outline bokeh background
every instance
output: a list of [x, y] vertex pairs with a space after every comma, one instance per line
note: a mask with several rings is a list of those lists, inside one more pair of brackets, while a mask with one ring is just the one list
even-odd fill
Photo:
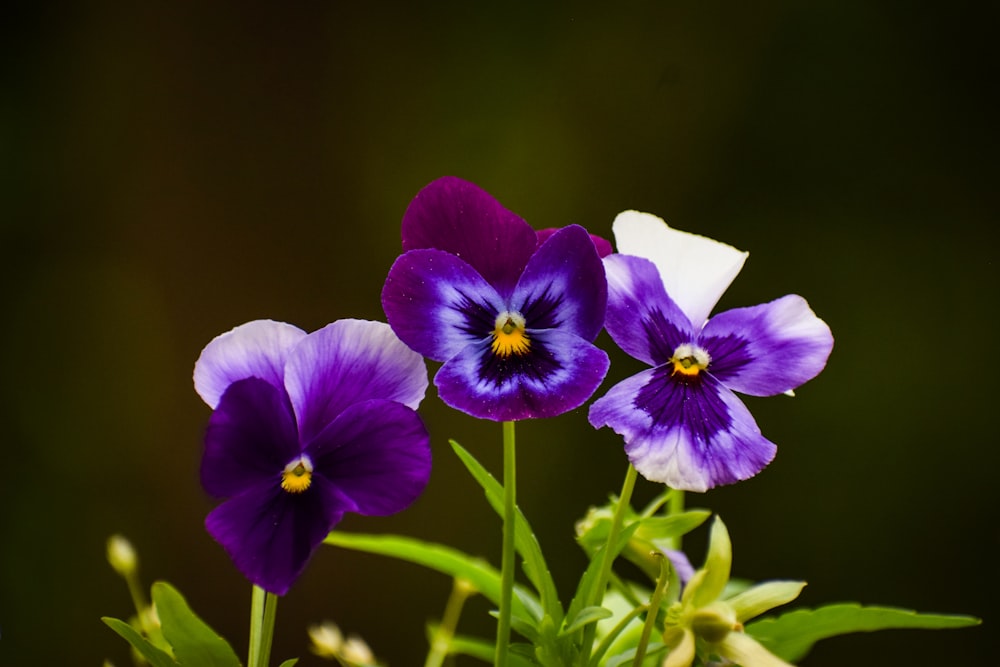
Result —
[[[738, 576], [806, 578], [805, 605], [847, 600], [984, 616], [984, 628], [938, 632], [897, 631], [820, 643], [805, 665], [993, 664], [998, 534], [996, 167], [996, 6], [990, 3], [816, 2], [713, 3], [654, 2], [493, 5], [474, 3], [24, 3], [0, 21], [0, 241], [3, 461], [0, 495], [0, 665], [128, 665], [126, 645], [97, 619], [130, 614], [128, 593], [103, 560], [106, 537], [122, 531], [141, 551], [143, 577], [174, 582], [204, 617], [245, 653], [249, 587], [201, 525], [212, 504], [197, 483], [201, 437], [209, 412], [191, 389], [191, 365], [212, 336], [253, 318], [275, 318], [313, 329], [341, 317], [383, 318], [378, 299], [385, 273], [399, 251], [398, 223], [410, 198], [430, 180], [449, 173], [477, 182], [538, 228], [578, 223], [608, 237], [614, 214], [633, 207], [752, 252], [749, 262], [719, 307], [749, 305], [800, 292], [832, 327], [837, 341], [828, 369], [791, 398], [748, 400], [765, 434], [780, 445], [777, 460], [754, 480], [688, 498], [723, 515], [733, 535]], [[307, 652], [306, 624], [329, 618], [363, 635], [393, 667], [423, 663], [425, 620], [440, 616], [451, 582], [415, 566], [331, 549], [322, 551], [279, 607], [275, 658], [302, 656], [301, 666], [322, 664]], [[589, 429], [583, 408], [546, 423], [525, 423], [519, 430], [520, 495], [567, 599], [584, 561], [573, 540], [572, 521], [619, 488], [626, 462], [616, 435]], [[445, 542], [498, 561], [500, 524], [446, 445], [454, 437], [499, 472], [500, 429], [447, 410], [432, 393], [422, 410], [433, 436], [436, 467], [427, 493], [406, 513], [387, 519], [348, 518], [343, 530], [398, 532]], [[461, 629], [490, 635], [488, 606], [470, 603]], [[638, 370], [640, 364], [615, 353], [607, 385]], [[698, 560], [707, 538], [703, 529], [687, 541]], [[638, 503], [659, 491], [643, 481]]]

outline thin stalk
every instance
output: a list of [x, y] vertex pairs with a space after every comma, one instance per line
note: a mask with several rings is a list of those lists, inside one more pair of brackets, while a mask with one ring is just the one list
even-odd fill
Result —
[[267, 667], [272, 644], [278, 597], [255, 585], [252, 594], [249, 649], [248, 654], [248, 667]]
[[465, 601], [476, 591], [469, 580], [459, 577], [454, 579], [452, 591], [447, 602], [441, 623], [435, 632], [425, 663], [425, 667], [441, 667], [451, 648], [451, 644]]
[[515, 561], [516, 481], [515, 436], [515, 422], [506, 420], [503, 424], [504, 469], [504, 510], [501, 579], [501, 594], [494, 667], [506, 667], [507, 662], [510, 633]]
[[[611, 554], [618, 540], [626, 510], [629, 506], [637, 477], [637, 470], [630, 464], [627, 471], [620, 496], [616, 505], [608, 538], [601, 554], [601, 564], [597, 580], [593, 589], [591, 598], [588, 606], [599, 606], [603, 599], [613, 560]], [[585, 627], [581, 654], [583, 662], [580, 664], [585, 664], [596, 633], [596, 624], [590, 624]]]
[[637, 647], [632, 667], [641, 667], [647, 648], [666, 589], [669, 583], [671, 569], [669, 560], [661, 554], [657, 553], [660, 560], [660, 572], [657, 583], [648, 605], [647, 614], [640, 641]]

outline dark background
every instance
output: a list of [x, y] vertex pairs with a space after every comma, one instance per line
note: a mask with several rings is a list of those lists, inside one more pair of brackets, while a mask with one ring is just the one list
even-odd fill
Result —
[[[3, 461], [0, 488], [0, 665], [127, 665], [126, 645], [97, 619], [131, 613], [126, 588], [104, 563], [104, 539], [120, 530], [139, 548], [145, 580], [167, 579], [244, 655], [250, 588], [201, 526], [212, 504], [197, 483], [202, 431], [209, 414], [190, 386], [193, 362], [213, 335], [262, 316], [314, 329], [342, 317], [383, 318], [378, 299], [385, 273], [399, 251], [399, 221], [410, 198], [431, 179], [450, 173], [478, 183], [538, 228], [578, 223], [608, 237], [614, 214], [632, 207], [752, 252], [749, 262], [719, 307], [753, 305], [796, 291], [833, 329], [837, 344], [826, 372], [791, 398], [747, 400], [765, 434], [780, 445], [777, 459], [757, 479], [688, 499], [722, 514], [733, 535], [737, 576], [805, 578], [804, 605], [848, 600], [985, 616], [984, 628], [937, 632], [896, 631], [820, 643], [806, 665], [992, 664], [998, 537], [996, 402], [996, 110], [995, 4], [934, 4], [828, 1], [801, 3], [588, 2], [560, 8], [539, 3], [500, 9], [457, 2], [420, 8], [390, 3], [311, 2], [288, 7], [209, 3], [40, 3], [6, 11], [0, 34], [0, 241]], [[302, 655], [302, 665], [321, 664], [307, 652], [306, 624], [329, 618], [364, 636], [393, 667], [423, 663], [423, 622], [440, 615], [451, 582], [414, 566], [331, 549], [323, 549], [279, 608], [275, 659]], [[573, 541], [572, 522], [619, 487], [627, 463], [616, 435], [590, 429], [583, 408], [552, 421], [519, 426], [519, 502], [535, 525], [566, 600], [584, 561]], [[499, 473], [500, 429], [446, 409], [431, 392], [422, 410], [433, 436], [435, 470], [428, 491], [408, 512], [386, 519], [349, 518], [344, 530], [399, 532], [452, 544], [498, 562], [500, 524], [446, 445], [453, 436]], [[490, 635], [488, 606], [470, 604], [461, 629]], [[616, 352], [606, 386], [640, 369], [640, 364]], [[697, 560], [708, 537], [703, 529], [687, 540]], [[659, 490], [641, 480], [637, 503]]]

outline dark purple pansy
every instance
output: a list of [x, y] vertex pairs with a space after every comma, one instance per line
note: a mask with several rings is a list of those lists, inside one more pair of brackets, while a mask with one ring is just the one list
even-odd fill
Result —
[[606, 327], [613, 340], [627, 353], [653, 367], [615, 385], [591, 406], [589, 420], [596, 429], [607, 425], [624, 437], [626, 452], [635, 468], [646, 478], [679, 489], [699, 491], [752, 477], [774, 458], [776, 446], [762, 435], [753, 417], [733, 391], [759, 396], [787, 393], [816, 376], [824, 368], [834, 342], [828, 326], [812, 312], [805, 300], [793, 294], [759, 306], [731, 310], [708, 319], [710, 311], [742, 267], [747, 254], [711, 239], [674, 230], [654, 216], [630, 211], [619, 215], [613, 226], [619, 252], [604, 259], [610, 291]]
[[476, 417], [499, 421], [555, 416], [579, 406], [591, 396], [607, 373], [608, 355], [591, 343], [603, 327], [607, 300], [607, 285], [597, 243], [583, 228], [575, 225], [538, 235], [527, 223], [474, 184], [452, 177], [438, 179], [421, 190], [408, 207], [402, 222], [403, 253], [391, 267], [381, 296], [389, 324], [403, 341], [422, 355], [444, 363], [434, 379], [443, 402]]
[[215, 338], [202, 352], [193, 372], [196, 391], [214, 410], [207, 429], [201, 471], [202, 484], [210, 495], [227, 499], [207, 516], [206, 529], [227, 551], [239, 570], [253, 583], [274, 594], [283, 596], [301, 573], [312, 554], [346, 512], [386, 516], [406, 508], [424, 489], [430, 473], [431, 458], [428, 433], [415, 410], [424, 396], [428, 382], [424, 359], [401, 343], [385, 323], [343, 319], [310, 334], [286, 323], [261, 320], [247, 323]]

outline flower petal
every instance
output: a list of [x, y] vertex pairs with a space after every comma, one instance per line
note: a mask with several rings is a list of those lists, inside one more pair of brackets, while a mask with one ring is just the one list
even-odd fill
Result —
[[391, 267], [382, 292], [383, 309], [393, 330], [412, 349], [435, 361], [446, 361], [470, 343], [487, 339], [494, 329], [496, 316], [507, 308], [495, 289], [467, 263], [455, 256], [439, 250], [414, 250], [401, 255]]
[[221, 398], [209, 421], [205, 438], [205, 449], [201, 465], [201, 480], [204, 488], [211, 496], [224, 497], [236, 495], [255, 485], [280, 482], [282, 470], [300, 451], [295, 420], [288, 398], [284, 391], [259, 378], [247, 378], [231, 384]]
[[470, 345], [443, 365], [434, 380], [442, 400], [450, 406], [478, 418], [503, 421], [556, 416], [577, 407], [586, 401], [600, 384], [609, 367], [608, 355], [589, 342], [575, 335], [556, 330], [529, 331], [531, 351], [523, 356], [498, 357], [493, 354], [488, 341]]
[[304, 338], [287, 361], [285, 384], [297, 417], [301, 442], [307, 442], [322, 430], [350, 405], [371, 399], [382, 399], [396, 401], [415, 409], [424, 397], [428, 383], [426, 366], [422, 357], [399, 340], [386, 323], [347, 319], [334, 322]]
[[313, 485], [303, 493], [293, 494], [283, 491], [278, 483], [254, 487], [224, 502], [209, 514], [205, 522], [206, 529], [226, 550], [239, 570], [253, 583], [276, 595], [284, 595], [302, 572], [313, 552], [342, 517], [344, 509], [340, 505], [340, 495], [323, 479], [314, 479]]
[[712, 318], [702, 332], [701, 343], [713, 358], [710, 367], [712, 374], [732, 390], [755, 396], [767, 396], [787, 392], [815, 377], [825, 366], [833, 345], [833, 337], [827, 324], [815, 315], [803, 298], [796, 295], [789, 295], [766, 304], [727, 311]]
[[618, 346], [631, 356], [654, 366], [661, 365], [671, 358], [675, 349], [681, 344], [693, 341], [697, 335], [687, 317], [667, 294], [654, 264], [646, 259], [624, 255], [612, 255], [603, 259], [608, 281], [608, 309], [605, 325], [609, 334]]
[[612, 387], [606, 395], [592, 404], [589, 415], [590, 422], [596, 429], [606, 425], [624, 437], [626, 454], [634, 466], [647, 479], [664, 483], [672, 488], [701, 492], [718, 485], [733, 483], [753, 476], [772, 460], [776, 450], [776, 446], [762, 436], [751, 414], [737, 397], [708, 374], [702, 374], [698, 383], [685, 384], [671, 379], [668, 366], [644, 371]]
[[421, 494], [429, 478], [431, 466], [430, 437], [422, 421], [415, 411], [395, 401], [372, 400], [350, 406], [343, 412], [306, 447], [315, 467], [314, 475], [322, 475], [355, 503], [354, 512], [366, 515], [389, 515], [405, 509]]
[[[593, 234], [589, 235], [598, 253], [599, 257], [603, 258], [611, 254], [615, 251], [610, 241], [600, 236]], [[546, 228], [536, 231], [537, 239], [539, 247], [552, 236], [556, 232], [561, 228]]]
[[666, 291], [688, 317], [695, 327], [703, 326], [714, 306], [743, 266], [748, 254], [726, 244], [701, 236], [672, 229], [662, 219], [647, 213], [627, 210], [616, 217], [613, 228], [619, 253], [647, 258], [657, 266]]
[[509, 294], [536, 247], [537, 241], [535, 232], [524, 220], [505, 208], [491, 195], [476, 185], [455, 177], [442, 177], [425, 186], [411, 202], [402, 220], [402, 241], [404, 251], [425, 248], [435, 248], [458, 256], [475, 268], [486, 280], [505, 296]]
[[227, 387], [235, 381], [251, 377], [258, 377], [277, 387], [283, 387], [284, 365], [290, 351], [307, 333], [290, 324], [268, 320], [255, 320], [237, 327], [216, 337], [203, 350], [194, 367], [194, 382], [196, 391], [210, 407], [215, 408]]
[[607, 301], [607, 286], [602, 263], [586, 230], [579, 226], [574, 225], [559, 230], [532, 256], [511, 297], [511, 306], [523, 314], [529, 328], [561, 329], [592, 342], [604, 326]]
[[720, 656], [744, 667], [795, 667], [774, 655], [752, 637], [742, 632], [730, 632], [723, 641], [713, 647]]

